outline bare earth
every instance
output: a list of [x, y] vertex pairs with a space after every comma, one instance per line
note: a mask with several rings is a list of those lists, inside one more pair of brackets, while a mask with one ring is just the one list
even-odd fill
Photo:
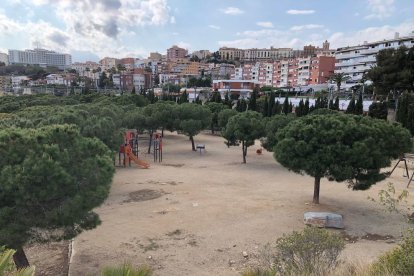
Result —
[[[250, 147], [248, 151], [247, 164], [242, 164], [241, 148], [237, 147], [226, 148], [223, 138], [202, 133], [195, 138], [196, 143], [206, 144], [206, 153], [192, 152], [190, 142], [186, 136], [167, 133], [164, 139], [164, 158], [162, 163], [153, 163], [150, 156], [143, 157], [152, 165], [148, 170], [131, 167], [117, 169], [109, 197], [103, 205], [96, 209], [103, 223], [92, 231], [84, 232], [75, 239], [73, 255], [69, 270], [70, 275], [93, 275], [105, 266], [129, 262], [134, 265], [147, 264], [153, 268], [156, 275], [236, 275], [245, 268], [257, 264], [260, 249], [268, 242], [273, 242], [284, 233], [304, 229], [303, 213], [309, 211], [329, 211], [344, 215], [345, 231], [333, 230], [340, 232], [349, 240], [343, 255], [344, 259], [368, 262], [396, 245], [407, 225], [401, 215], [385, 213], [378, 204], [367, 200], [368, 195], [378, 199], [378, 191], [385, 188], [387, 182], [393, 182], [397, 189], [404, 189], [408, 179], [402, 177], [402, 169], [398, 168], [391, 177], [366, 191], [353, 191], [348, 189], [345, 183], [339, 183], [322, 180], [320, 206], [311, 204], [313, 192], [313, 178], [290, 172], [274, 161], [271, 153], [264, 151], [262, 155], [255, 154], [260, 144]], [[29, 256], [33, 264], [46, 262], [44, 258], [40, 259], [35, 252], [30, 251]], [[247, 258], [242, 255], [243, 250], [249, 254]]]

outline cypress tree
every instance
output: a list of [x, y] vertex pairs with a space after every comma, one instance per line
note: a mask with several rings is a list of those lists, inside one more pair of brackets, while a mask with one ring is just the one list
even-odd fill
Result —
[[285, 100], [284, 100], [282, 112], [285, 114], [288, 114], [289, 112], [289, 104], [288, 95], [286, 94]]
[[188, 102], [188, 96], [186, 90], [184, 90], [184, 91], [181, 95], [179, 102], [180, 104]]
[[335, 108], [334, 104], [333, 99], [330, 99], [329, 104], [329, 109], [331, 110], [335, 110]]
[[296, 116], [299, 117], [303, 116], [304, 114], [303, 115], [304, 109], [304, 104], [303, 99], [301, 99], [298, 106], [296, 107], [295, 112]]
[[241, 112], [245, 112], [247, 109], [247, 103], [245, 99], [243, 98], [241, 101], [240, 106]]
[[310, 105], [308, 97], [305, 102], [303, 112], [302, 112], [305, 117], [308, 113], [309, 115], [310, 109], [309, 105]]
[[254, 89], [250, 98], [249, 105], [249, 110], [253, 111], [257, 111], [257, 89]]
[[269, 97], [265, 96], [265, 99], [262, 114], [263, 112], [263, 116], [266, 117], [268, 116], [268, 98]]
[[355, 99], [353, 96], [347, 108], [345, 113], [350, 114], [354, 114], [355, 112]]
[[362, 94], [360, 93], [357, 101], [355, 107], [354, 114], [357, 115], [363, 115], [363, 103]]
[[291, 101], [289, 105], [288, 113], [292, 113], [293, 109], [293, 105]]
[[231, 109], [232, 107], [231, 102], [229, 97], [228, 94], [229, 93], [226, 93], [224, 101], [224, 104], [230, 107]]
[[272, 91], [270, 94], [269, 102], [268, 103], [268, 107], [267, 116], [270, 116], [268, 117], [272, 116], [272, 113], [273, 107], [275, 103], [275, 95]]
[[339, 107], [339, 97], [336, 97], [334, 105], [334, 110], [340, 111], [338, 110], [340, 110]]

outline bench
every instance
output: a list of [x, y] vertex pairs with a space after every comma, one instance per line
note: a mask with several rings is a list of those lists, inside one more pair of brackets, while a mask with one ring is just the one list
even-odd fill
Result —
[[202, 151], [203, 149], [205, 153], [205, 145], [203, 144], [197, 144], [196, 146], [197, 150], [199, 150], [201, 156]]

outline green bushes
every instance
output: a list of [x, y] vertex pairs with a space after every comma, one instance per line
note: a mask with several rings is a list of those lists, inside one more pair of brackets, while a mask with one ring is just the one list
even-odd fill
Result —
[[103, 271], [102, 274], [104, 276], [151, 276], [152, 274], [152, 270], [148, 267], [144, 266], [136, 268], [135, 268], [131, 265], [127, 263], [124, 263], [124, 264], [117, 266], [106, 267]]
[[326, 275], [332, 272], [338, 263], [338, 258], [345, 245], [343, 239], [337, 234], [324, 229], [313, 227], [306, 227], [303, 231], [299, 232], [295, 231], [289, 235], [285, 235], [277, 240], [274, 247], [267, 245], [262, 251], [262, 256], [266, 267], [248, 270], [242, 274], [245, 276], [262, 276], [285, 275]]
[[408, 233], [404, 239], [402, 244], [398, 247], [392, 250], [379, 258], [378, 261], [373, 264], [371, 271], [371, 275], [382, 275], [386, 274], [399, 275], [414, 275], [414, 231], [412, 228]]

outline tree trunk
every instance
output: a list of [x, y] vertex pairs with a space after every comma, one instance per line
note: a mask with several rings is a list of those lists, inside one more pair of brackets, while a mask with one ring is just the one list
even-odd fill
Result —
[[161, 131], [161, 136], [163, 139], [164, 135], [164, 126]]
[[194, 142], [193, 136], [190, 136], [190, 140], [192, 144], [192, 150], [195, 151], [196, 151], [195, 145]]
[[151, 148], [152, 140], [153, 132], [151, 129], [150, 133], [149, 142], [148, 150], [148, 154], [152, 153], [151, 152]]
[[314, 190], [313, 203], [315, 204], [319, 204], [319, 200], [320, 184], [320, 179], [322, 178], [318, 177], [315, 177], [314, 186]]
[[23, 249], [24, 248], [18, 248], [13, 256], [13, 259], [17, 269], [22, 269], [30, 266], [30, 265], [27, 258], [25, 253]]
[[243, 161], [244, 165], [246, 162], [246, 158], [247, 148], [245, 147], [245, 143], [246, 142], [242, 141], [242, 147]]

